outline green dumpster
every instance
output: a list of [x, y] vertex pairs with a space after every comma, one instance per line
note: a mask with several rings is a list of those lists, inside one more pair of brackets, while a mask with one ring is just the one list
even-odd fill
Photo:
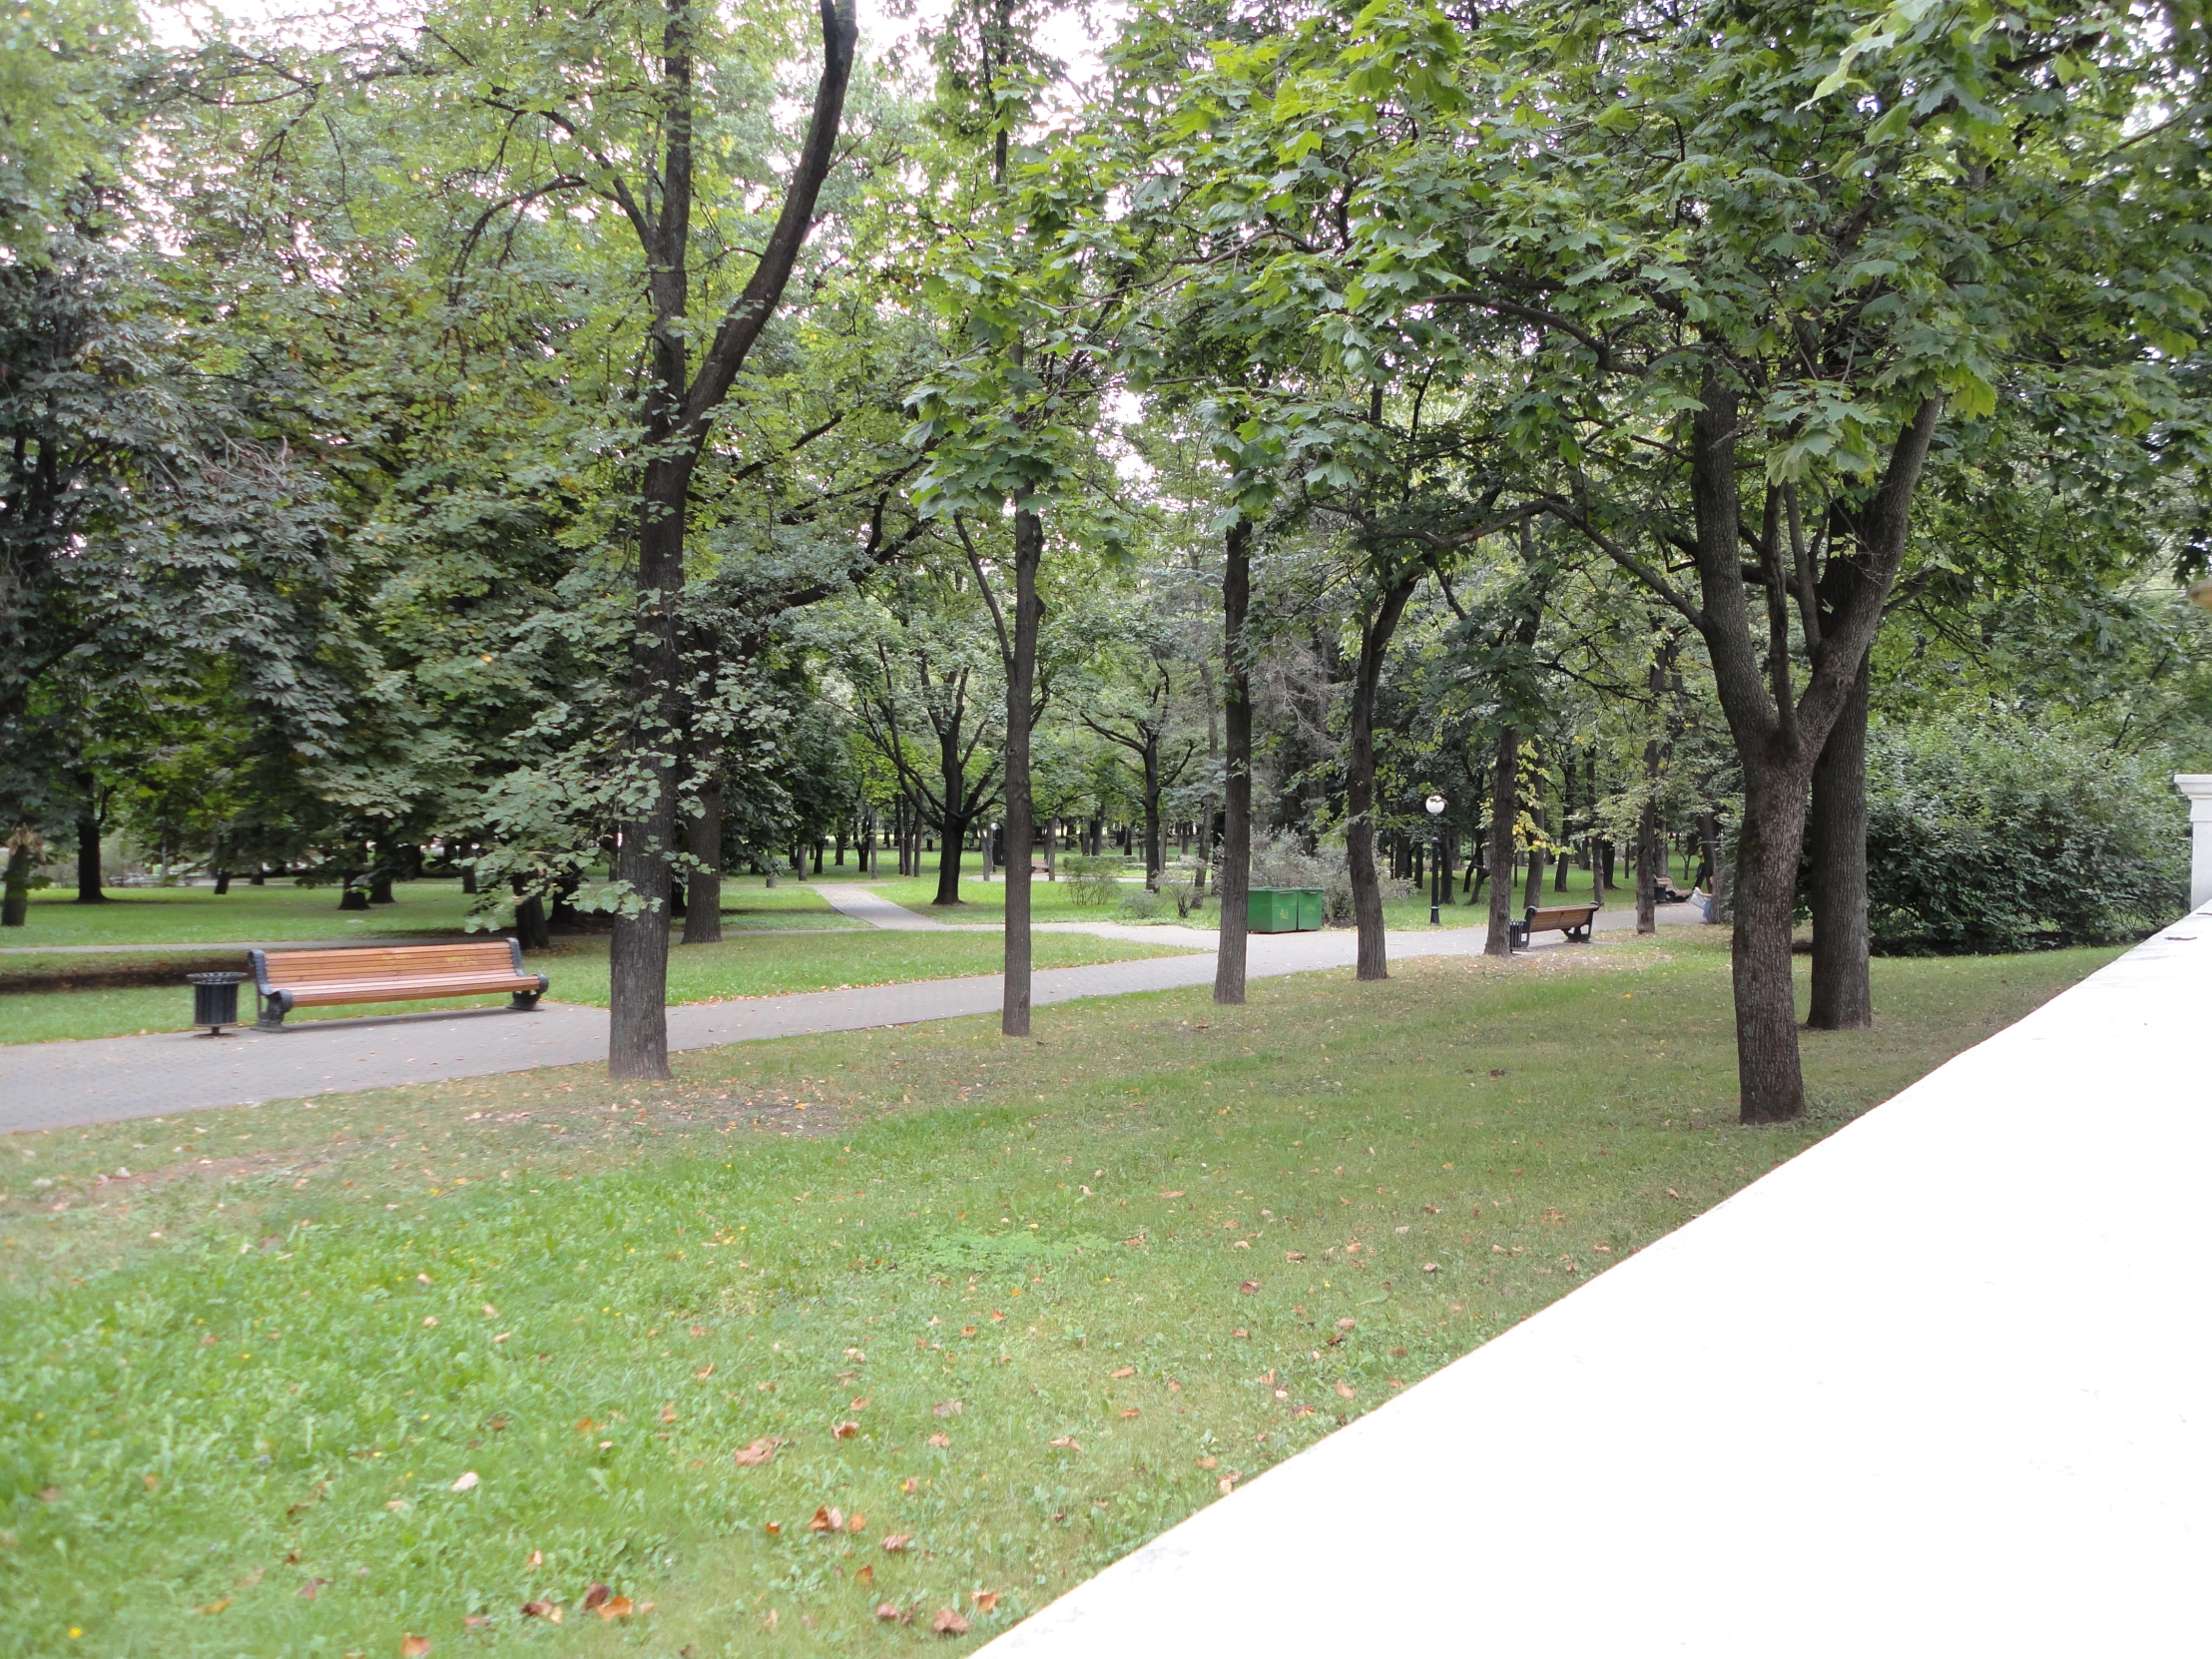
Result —
[[1323, 920], [1323, 893], [1321, 889], [1305, 889], [1256, 887], [1249, 890], [1248, 927], [1254, 933], [1280, 933], [1321, 928]]

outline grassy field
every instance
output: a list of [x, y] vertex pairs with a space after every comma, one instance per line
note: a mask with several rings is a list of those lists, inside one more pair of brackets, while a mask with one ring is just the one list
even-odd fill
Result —
[[[1805, 1039], [1814, 1110], [1803, 1125], [1750, 1131], [1734, 1125], [1726, 940], [1690, 929], [1568, 953], [1406, 964], [1379, 985], [1334, 972], [1259, 983], [1242, 1011], [1182, 991], [1038, 1010], [1036, 1040], [1009, 1044], [983, 1019], [687, 1053], [672, 1086], [613, 1086], [588, 1067], [18, 1137], [0, 1148], [0, 1554], [13, 1652], [119, 1656], [391, 1655], [413, 1634], [442, 1654], [490, 1650], [566, 1655], [964, 1650], [1177, 1520], [1641, 1248], [2106, 960], [2111, 951], [1875, 963], [1879, 1028]], [[593, 1583], [624, 1599], [613, 1619], [584, 1611]], [[941, 1608], [973, 1624], [960, 1642], [930, 1633]]]
[[[211, 887], [116, 888], [104, 904], [81, 905], [63, 888], [32, 892], [26, 925], [0, 933], [0, 946], [10, 949], [213, 942], [256, 944], [295, 940], [340, 940], [388, 935], [432, 935], [464, 928], [473, 899], [461, 893], [458, 879], [394, 883], [395, 902], [364, 911], [339, 912], [335, 887], [301, 887], [281, 881], [256, 889], [241, 882], [219, 897]], [[841, 929], [859, 925], [839, 915], [817, 893], [788, 882], [771, 889], [756, 878], [732, 878], [724, 888], [725, 929], [816, 927]], [[494, 930], [511, 925], [511, 902], [495, 912]]]
[[[867, 930], [734, 936], [716, 944], [673, 948], [667, 997], [674, 1004], [999, 972], [1003, 946], [997, 934], [911, 933]], [[168, 984], [18, 991], [0, 996], [0, 1043], [21, 1043], [190, 1029], [193, 997], [181, 979], [187, 968], [245, 965], [203, 958], [178, 958]], [[608, 1005], [608, 940], [602, 935], [559, 936], [551, 949], [529, 954], [529, 965], [552, 979], [552, 1000]], [[1034, 964], [1041, 969], [1184, 953], [1178, 947], [1046, 933], [1034, 941]], [[294, 1020], [503, 1005], [506, 995], [484, 997], [307, 1008], [288, 1016]], [[28, 957], [54, 975], [85, 971], [86, 957]], [[254, 1018], [251, 985], [242, 989], [241, 1014]]]

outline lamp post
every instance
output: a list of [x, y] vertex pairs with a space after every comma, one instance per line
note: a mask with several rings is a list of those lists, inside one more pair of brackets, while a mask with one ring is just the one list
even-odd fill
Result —
[[1441, 817], [1448, 804], [1440, 794], [1430, 794], [1424, 804], [1431, 819], [1434, 844], [1431, 862], [1431, 892], [1430, 925], [1440, 925], [1441, 840]]

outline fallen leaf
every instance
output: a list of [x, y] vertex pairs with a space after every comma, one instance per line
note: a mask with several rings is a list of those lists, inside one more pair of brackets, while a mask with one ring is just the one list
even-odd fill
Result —
[[1164, 1191], [1159, 1194], [1162, 1199], [1173, 1199], [1185, 1196], [1184, 1192], [1180, 1190]]
[[849, 1533], [857, 1534], [865, 1530], [865, 1516], [858, 1512], [854, 1512], [847, 1521], [846, 1529]]
[[144, 1485], [146, 1490], [153, 1491], [158, 1489], [160, 1482], [160, 1477], [158, 1473], [149, 1472], [143, 1476]]
[[265, 1568], [257, 1566], [241, 1577], [234, 1586], [234, 1590], [245, 1590], [257, 1587], [265, 1578]]
[[968, 1621], [951, 1608], [940, 1608], [933, 1619], [932, 1628], [936, 1633], [946, 1635], [961, 1635], [967, 1633], [970, 1628]]
[[625, 1595], [615, 1595], [600, 1604], [596, 1610], [605, 1622], [616, 1618], [630, 1615], [634, 1609], [631, 1599]]
[[1356, 1329], [1356, 1320], [1348, 1317], [1340, 1319], [1337, 1323], [1337, 1329], [1348, 1332]]
[[695, 1379], [704, 1380], [712, 1375], [715, 1369], [714, 1365], [711, 1363], [704, 1368], [694, 1372]]
[[765, 1523], [765, 1530], [770, 1537], [779, 1537], [782, 1529], [781, 1522], [772, 1520]]
[[1081, 1445], [1071, 1436], [1064, 1435], [1051, 1439], [1047, 1444], [1052, 1447], [1081, 1451]]
[[471, 1614], [464, 1616], [464, 1627], [472, 1629], [488, 1627], [493, 1622], [488, 1616]]
[[428, 1638], [409, 1633], [403, 1637], [399, 1650], [403, 1659], [418, 1659], [430, 1653], [432, 1644]]
[[854, 1421], [847, 1420], [836, 1423], [832, 1430], [834, 1437], [841, 1439], [848, 1439], [856, 1436], [860, 1430], [860, 1425]]
[[690, 1328], [690, 1335], [696, 1339], [708, 1335], [708, 1328], [701, 1325], [695, 1325]]
[[866, 1396], [852, 1398], [848, 1405], [848, 1409], [855, 1411], [867, 1408], [871, 1402], [870, 1398]]
[[[422, 1327], [426, 1329], [438, 1327], [438, 1319], [434, 1315], [425, 1317], [422, 1322]], [[423, 1651], [427, 1651], [427, 1642]]]
[[204, 1614], [211, 1615], [220, 1613], [231, 1605], [231, 1597], [222, 1597], [202, 1606], [199, 1610]]
[[809, 1529], [815, 1532], [837, 1532], [843, 1530], [844, 1518], [840, 1508], [828, 1506], [820, 1507], [810, 1521]]
[[1286, 1263], [1298, 1263], [1307, 1260], [1306, 1253], [1295, 1251], [1286, 1252]]
[[1350, 1399], [1356, 1396], [1356, 1390], [1354, 1386], [1341, 1381], [1335, 1384], [1336, 1392], [1343, 1398]]
[[1125, 1367], [1110, 1373], [1111, 1378], [1117, 1380], [1124, 1379], [1134, 1376], [1135, 1367]]
[[533, 1567], [539, 1566], [543, 1564], [542, 1550], [534, 1550], [531, 1553], [526, 1564]]
[[885, 1602], [876, 1606], [875, 1615], [878, 1620], [889, 1622], [910, 1623], [912, 1618], [911, 1612], [902, 1610], [893, 1603]]
[[325, 1578], [315, 1577], [302, 1584], [295, 1593], [300, 1600], [315, 1601], [320, 1589], [331, 1581]]
[[484, 1317], [491, 1318], [498, 1318], [496, 1307], [487, 1303], [482, 1306], [482, 1313]]
[[1216, 1484], [1221, 1495], [1228, 1495], [1234, 1488], [1238, 1477], [1233, 1473], [1222, 1475]]
[[909, 1496], [918, 1489], [918, 1479], [909, 1476], [900, 1481], [900, 1492]]
[[595, 1610], [608, 1600], [611, 1592], [606, 1584], [594, 1581], [588, 1588], [581, 1603], [586, 1611]]
[[677, 1420], [677, 1411], [673, 1402], [668, 1402], [661, 1408], [660, 1419], [664, 1422], [673, 1422]]
[[940, 1432], [929, 1435], [925, 1443], [936, 1448], [949, 1448], [952, 1443], [948, 1435]]
[[1198, 1458], [1198, 1465], [1203, 1469], [1212, 1469], [1218, 1465], [1218, 1456], [1210, 1454]]
[[971, 1601], [978, 1610], [987, 1612], [994, 1609], [999, 1599], [999, 1593], [995, 1591], [973, 1591], [971, 1595]]
[[1140, 1408], [1136, 1407], [1125, 1408], [1119, 1413], [1122, 1418], [1134, 1418], [1140, 1414]]
[[63, 1496], [62, 1488], [56, 1485], [50, 1485], [39, 1490], [37, 1494], [40, 1501], [50, 1503], [57, 1501]]
[[962, 1413], [964, 1409], [964, 1402], [958, 1398], [936, 1402], [932, 1407], [932, 1414], [939, 1419]]
[[1241, 1339], [1249, 1338], [1249, 1331], [1243, 1328], [1233, 1329], [1232, 1335], [1234, 1338]]
[[1261, 1287], [1258, 1281], [1243, 1281], [1240, 1287], [1243, 1294], [1250, 1295], [1255, 1294]]
[[465, 1492], [473, 1489], [479, 1484], [479, 1474], [472, 1469], [464, 1472], [451, 1483], [450, 1489], [457, 1492]]
[[1422, 1265], [1421, 1271], [1426, 1274], [1433, 1274], [1440, 1271], [1440, 1265], [1433, 1262], [1427, 1262]]
[[872, 1564], [864, 1564], [854, 1573], [854, 1582], [864, 1587], [872, 1587], [874, 1579], [874, 1570]]
[[960, 1333], [964, 1337], [972, 1337], [977, 1335], [978, 1328], [971, 1325], [962, 1327]]
[[768, 1463], [784, 1441], [780, 1437], [769, 1436], [758, 1439], [734, 1453], [734, 1461], [741, 1466], [754, 1466]]
[[887, 1535], [881, 1540], [880, 1547], [884, 1552], [900, 1552], [905, 1550], [912, 1544], [912, 1535], [908, 1533], [893, 1533]]

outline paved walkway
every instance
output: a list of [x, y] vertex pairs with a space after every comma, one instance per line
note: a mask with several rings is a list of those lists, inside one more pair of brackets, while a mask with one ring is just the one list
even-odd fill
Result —
[[[108, 1122], [218, 1107], [604, 1060], [609, 1016], [599, 1007], [549, 1002], [526, 1014], [492, 1009], [336, 1020], [301, 1020], [275, 1034], [246, 1029], [219, 1039], [182, 1033], [0, 1046], [0, 1133]], [[788, 1036], [852, 1030], [995, 1012], [1002, 1002], [999, 974], [671, 1006], [667, 1017], [672, 1051]], [[1053, 929], [1193, 946], [1193, 955], [1038, 970], [1033, 977], [1034, 1005], [1212, 983], [1215, 936], [1210, 930], [1053, 923]], [[1255, 978], [1352, 965], [1357, 943], [1351, 930], [1252, 937], [1247, 974]], [[1486, 930], [1469, 927], [1391, 933], [1391, 959], [1479, 953]], [[1600, 922], [1633, 925], [1632, 913], [1622, 912]]]
[[1591, 1659], [1678, 1653], [1717, 1658], [2204, 1653], [2212, 1618], [2212, 1335], [2201, 1260], [2212, 1134], [2204, 1012], [2212, 1003], [2212, 907], [2207, 907], [1665, 1239], [1127, 1557], [987, 1647], [991, 1659], [1515, 1654]]

